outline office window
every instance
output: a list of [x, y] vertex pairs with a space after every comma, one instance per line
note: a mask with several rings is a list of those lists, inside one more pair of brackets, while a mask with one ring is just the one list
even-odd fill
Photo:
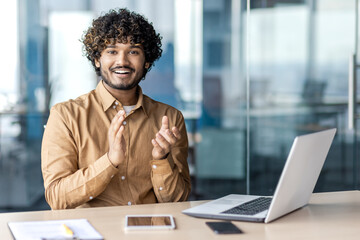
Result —
[[86, 0], [17, 0], [3, 4], [4, 11], [0, 23], [12, 40], [0, 38], [6, 58], [2, 58], [0, 66], [4, 75], [0, 90], [0, 189], [10, 194], [0, 196], [0, 210], [16, 210], [47, 209], [43, 194], [42, 178], [40, 168], [40, 150], [43, 131], [51, 106], [58, 102], [77, 97], [95, 87], [98, 80], [91, 65], [83, 55], [79, 40], [92, 19], [112, 8], [126, 7], [146, 16], [163, 37], [163, 55], [141, 83], [144, 93], [157, 100], [171, 105], [181, 110], [186, 120], [190, 146], [189, 151], [189, 162], [193, 185], [192, 199], [209, 199], [232, 193], [273, 194], [277, 182], [295, 136], [333, 127], [339, 128], [315, 190], [323, 191], [359, 189], [359, 152], [357, 148], [358, 130], [347, 130], [348, 112], [347, 108], [349, 68], [349, 53], [355, 53], [355, 0], [317, 0], [313, 1], [295, 0], [250, 1], [240, 0], [119, 0], [92, 1]]

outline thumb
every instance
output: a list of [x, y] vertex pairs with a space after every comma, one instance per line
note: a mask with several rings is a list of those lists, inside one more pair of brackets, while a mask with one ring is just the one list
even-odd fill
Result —
[[169, 121], [167, 116], [163, 116], [162, 121], [162, 123], [161, 130], [165, 130], [169, 129]]

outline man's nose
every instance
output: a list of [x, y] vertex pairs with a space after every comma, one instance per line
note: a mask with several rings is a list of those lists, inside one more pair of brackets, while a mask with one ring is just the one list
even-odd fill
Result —
[[128, 57], [126, 53], [124, 52], [119, 52], [119, 54], [117, 54], [116, 59], [116, 64], [120, 66], [127, 66], [129, 63]]

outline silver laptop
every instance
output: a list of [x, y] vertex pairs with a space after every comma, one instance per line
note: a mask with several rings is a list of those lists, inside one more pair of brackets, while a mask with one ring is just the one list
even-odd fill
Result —
[[336, 132], [336, 128], [296, 137], [294, 141], [287, 159], [273, 197], [269, 197], [233, 194], [181, 211], [185, 214], [196, 217], [230, 220], [250, 221], [267, 223], [306, 205], [310, 198], [315, 186], [325, 160]]

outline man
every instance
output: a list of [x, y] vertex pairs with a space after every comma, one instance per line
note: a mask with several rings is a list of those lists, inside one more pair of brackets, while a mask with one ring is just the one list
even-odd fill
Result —
[[45, 129], [42, 146], [42, 170], [44, 181], [46, 199], [52, 209], [64, 209], [69, 208], [126, 205], [187, 200], [191, 188], [187, 159], [188, 143], [184, 119], [181, 113], [173, 107], [154, 101], [142, 93], [139, 83], [161, 55], [161, 37], [155, 31], [152, 25], [142, 16], [126, 9], [111, 10], [111, 11], [95, 20], [82, 38], [86, 55], [93, 65], [97, 74], [102, 77], [96, 89], [75, 99], [53, 106]]

